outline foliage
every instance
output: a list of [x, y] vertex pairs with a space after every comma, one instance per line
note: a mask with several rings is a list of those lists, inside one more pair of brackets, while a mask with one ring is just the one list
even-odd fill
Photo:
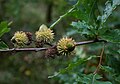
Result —
[[[48, 59], [41, 60], [41, 58], [44, 54], [46, 52], [28, 53], [26, 52], [18, 53], [17, 52], [15, 56], [11, 56], [15, 54], [11, 53], [6, 53], [0, 52], [1, 58], [0, 63], [3, 65], [0, 65], [0, 83], [5, 83], [9, 84], [10, 83], [8, 82], [21, 84], [26, 83], [33, 84], [44, 83], [46, 80], [46, 84], [54, 84], [58, 83], [63, 84], [119, 84], [120, 82], [120, 74], [119, 70], [120, 62], [120, 31], [119, 26], [120, 28], [119, 20], [120, 22], [120, 16], [118, 10], [119, 10], [120, 0], [64, 0], [70, 4], [61, 4], [65, 1], [61, 1], [57, 2], [54, 0], [47, 0], [43, 1], [35, 0], [37, 1], [31, 0], [30, 1], [24, 0], [20, 1], [12, 0], [7, 2], [6, 2], [5, 6], [6, 10], [5, 16], [4, 17], [8, 16], [10, 21], [11, 17], [9, 16], [16, 17], [13, 19], [15, 23], [16, 24], [12, 25], [14, 29], [12, 30], [19, 30], [17, 26], [22, 27], [19, 25], [24, 25], [21, 29], [25, 30], [36, 31], [36, 27], [39, 25], [38, 22], [44, 22], [48, 24], [49, 26], [51, 23], [50, 30], [51, 28], [55, 32], [56, 42], [52, 44], [56, 44], [58, 38], [65, 35], [66, 36], [75, 38], [76, 41], [85, 40], [92, 40], [97, 41], [100, 39], [105, 41], [103, 42], [93, 43], [93, 44], [77, 47], [79, 46], [73, 45], [76, 47], [74, 57], [72, 56], [66, 56], [60, 55], [54, 59]], [[52, 4], [54, 8], [53, 15], [53, 21], [55, 18], [57, 12], [59, 17], [53, 24], [52, 23], [51, 25], [52, 21], [48, 23], [41, 19], [45, 19], [44, 13], [42, 13], [44, 9], [42, 10], [41, 15], [37, 15], [39, 14], [37, 7], [35, 7], [35, 4], [39, 5], [38, 2], [44, 3], [39, 6], [44, 7], [45, 4], [48, 8], [49, 9], [48, 5]], [[4, 21], [0, 23], [0, 50], [7, 49], [8, 49], [8, 46], [13, 44], [9, 43], [9, 44], [4, 43], [7, 33], [8, 32], [10, 32], [10, 28], [7, 26], [11, 26], [6, 21]], [[31, 9], [33, 14], [29, 16], [27, 16], [26, 11], [30, 10], [28, 9]], [[101, 48], [105, 48], [104, 53], [105, 54], [101, 55]], [[66, 12], [66, 8], [64, 5], [68, 5], [70, 9]], [[55, 8], [60, 8], [56, 6], [61, 6], [59, 7], [64, 9], [62, 10], [55, 10]], [[59, 14], [63, 13], [64, 11], [65, 12], [64, 14], [60, 16]], [[34, 2], [34, 6], [30, 4]], [[28, 18], [32, 19], [29, 22]], [[53, 75], [49, 76], [50, 74], [54, 73]], [[47, 77], [48, 75], [49, 80], [49, 82], [47, 78]], [[31, 44], [31, 46], [34, 46], [34, 44]], [[23, 5], [23, 9], [21, 8]], [[32, 10], [32, 6], [34, 7]], [[11, 41], [9, 40], [7, 39], [7, 41]], [[105, 47], [101, 46], [105, 45]], [[64, 50], [65, 46], [63, 46]], [[28, 10], [25, 9], [27, 8]], [[34, 15], [35, 17], [32, 16]], [[60, 23], [60, 28], [59, 26]], [[5, 57], [3, 56], [6, 55]]]
[[[8, 23], [5, 21], [4, 21], [0, 23], [0, 37], [6, 33], [10, 31], [10, 28], [8, 28]], [[2, 41], [0, 41], [0, 49], [7, 48], [8, 46]]]
[[0, 25], [0, 37], [7, 32], [11, 31], [10, 30], [8, 27], [8, 26], [7, 22], [1, 22]]
[[[97, 15], [98, 17], [96, 18], [92, 17], [88, 17], [90, 15], [91, 16], [92, 16], [91, 13], [92, 11], [93, 15], [95, 11], [99, 9], [97, 9], [85, 6], [87, 10], [85, 10], [83, 11], [91, 10], [91, 12], [86, 12], [88, 15], [85, 14], [86, 13], [79, 11], [80, 15], [83, 13], [84, 13], [84, 15], [80, 16], [77, 16], [77, 18], [80, 18], [80, 21], [76, 22], [72, 22], [72, 24], [71, 25], [75, 28], [71, 29], [73, 30], [71, 31], [76, 30], [78, 31], [74, 31], [73, 35], [74, 34], [77, 33], [83, 35], [88, 38], [88, 37], [93, 39], [98, 38], [106, 40], [107, 42], [118, 43], [120, 42], [120, 38], [119, 40], [120, 34], [119, 29], [108, 28], [106, 27], [108, 26], [104, 25], [107, 20], [112, 13], [115, 8], [120, 4], [120, 1], [116, 0], [112, 0], [114, 1], [107, 1], [105, 5], [106, 5], [106, 6], [102, 15]], [[77, 67], [76, 65], [77, 63], [80, 67], [80, 65], [82, 61], [81, 59], [80, 62], [78, 61], [72, 64], [69, 64], [68, 67], [62, 70], [61, 70], [53, 75], [54, 76], [50, 76], [50, 78], [53, 77], [57, 76], [63, 81], [68, 84], [72, 84], [74, 83], [79, 84], [77, 83], [87, 84], [112, 84], [111, 82], [107, 82], [99, 81], [95, 80], [98, 79], [93, 77], [97, 74], [94, 75], [94, 74], [84, 75], [83, 73], [83, 72], [79, 75], [83, 75], [85, 76], [79, 76], [77, 75], [81, 72], [77, 73], [76, 73], [69, 71], [75, 67]], [[83, 1], [83, 3], [78, 6], [79, 7], [75, 9], [73, 14], [75, 16], [74, 14], [79, 15], [78, 13], [78, 9], [80, 10], [83, 8], [80, 6], [85, 5], [86, 5], [85, 1]], [[109, 72], [110, 72], [109, 69], [110, 69], [109, 66], [104, 67], [103, 65], [102, 68], [102, 69], [107, 70]], [[96, 2], [94, 3], [88, 3], [91, 4], [93, 5], [94, 8], [94, 6], [96, 3]], [[116, 84], [116, 83], [112, 78], [112, 82]], [[73, 77], [69, 77], [69, 75], [73, 75]], [[88, 20], [90, 19], [93, 23], [92, 23]], [[68, 73], [68, 75], [64, 73], [64, 72]], [[86, 17], [88, 18], [86, 19], [87, 18], [82, 18], [82, 17]], [[64, 76], [67, 77], [69, 78], [64, 78]], [[68, 80], [72, 80], [70, 81], [68, 83]], [[78, 80], [76, 79], [81, 78]], [[74, 77], [75, 74], [75, 79]], [[102, 79], [101, 77], [100, 79]], [[94, 79], [94, 83], [93, 82]], [[87, 16], [84, 16], [85, 15]], [[89, 78], [90, 77], [92, 78]]]

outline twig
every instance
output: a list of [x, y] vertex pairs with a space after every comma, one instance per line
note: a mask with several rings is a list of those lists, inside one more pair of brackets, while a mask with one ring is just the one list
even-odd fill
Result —
[[[49, 49], [47, 48], [14, 48], [10, 49], [0, 49], [0, 52], [10, 52], [15, 51], [15, 52], [28, 51], [43, 51]], [[77, 46], [82, 45], [89, 44], [97, 42], [105, 42], [105, 40], [93, 40], [89, 41], [77, 42], [76, 43], [75, 45]], [[51, 47], [54, 47], [56, 45], [51, 45]], [[49, 46], [49, 48], [50, 48], [50, 47]]]
[[77, 0], [79, 1], [74, 5], [73, 6], [70, 10], [67, 10], [69, 11], [59, 17], [50, 27], [50, 29], [54, 29], [52, 28], [65, 17], [73, 11], [79, 3], [80, 1], [81, 0]]
[[104, 43], [104, 45], [101, 52], [100, 57], [99, 63], [96, 69], [93, 74], [96, 74], [98, 71], [101, 65], [103, 56], [105, 45]]
[[47, 48], [14, 48], [10, 49], [3, 49], [5, 50], [0, 49], [0, 52], [10, 52], [14, 51], [18, 52], [23, 51], [40, 51], [47, 50]]
[[95, 78], [96, 75], [101, 65], [103, 56], [104, 51], [105, 47], [105, 44], [104, 44], [101, 52], [100, 57], [99, 63], [96, 69], [93, 74], [92, 83], [93, 84], [94, 84]]
[[89, 44], [99, 42], [107, 42], [104, 40], [100, 40], [96, 39], [98, 40], [93, 40], [80, 42], [76, 42], [76, 46], [82, 45], [85, 44]]

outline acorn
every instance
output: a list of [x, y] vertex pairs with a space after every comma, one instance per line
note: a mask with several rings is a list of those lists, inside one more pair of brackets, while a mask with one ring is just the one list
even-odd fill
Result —
[[68, 37], [64, 38], [63, 38], [58, 41], [57, 46], [57, 50], [59, 54], [63, 55], [67, 55], [72, 53], [75, 48], [75, 41], [71, 38], [66, 38]]
[[[54, 34], [52, 30], [47, 27], [47, 26], [43, 24], [44, 25], [41, 25], [38, 31], [37, 30], [35, 34], [36, 42], [37, 43], [39, 43], [43, 44], [52, 42], [54, 38]], [[41, 42], [42, 42], [43, 43], [41, 43]]]
[[14, 45], [14, 46], [19, 47], [23, 47], [25, 45], [29, 45], [31, 43], [32, 39], [32, 34], [30, 32], [29, 34], [22, 31], [19, 31], [15, 32], [15, 33], [11, 40]]

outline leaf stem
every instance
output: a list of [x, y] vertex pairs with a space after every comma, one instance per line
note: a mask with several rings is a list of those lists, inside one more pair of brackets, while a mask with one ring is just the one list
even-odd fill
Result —
[[54, 29], [52, 28], [58, 23], [65, 17], [73, 11], [79, 3], [80, 1], [81, 0], [77, 0], [79, 1], [74, 5], [73, 6], [70, 10], [67, 10], [69, 11], [59, 17], [50, 27], [50, 29]]

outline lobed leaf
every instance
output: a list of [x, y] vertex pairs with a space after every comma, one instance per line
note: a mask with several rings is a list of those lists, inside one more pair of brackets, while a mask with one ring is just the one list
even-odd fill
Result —
[[8, 28], [8, 23], [5, 21], [4, 21], [0, 23], [0, 37], [5, 33], [9, 32], [10, 30], [10, 28]]
[[102, 35], [101, 34], [101, 38], [109, 42], [118, 43], [120, 43], [120, 30], [118, 29], [113, 29], [115, 30], [110, 30], [105, 33]]
[[120, 0], [110, 0], [112, 1], [108, 0], [105, 5], [106, 5], [105, 10], [104, 8], [104, 12], [102, 16], [98, 16], [98, 20], [102, 21], [101, 22], [101, 24], [104, 24], [108, 18], [112, 13], [115, 8], [119, 5], [120, 5]]
[[60, 74], [64, 74], [66, 72], [71, 70], [75, 67], [79, 66], [80, 64], [84, 64], [83, 63], [88, 61], [92, 59], [93, 58], [99, 57], [97, 56], [90, 56], [90, 57], [82, 59], [80, 59], [75, 62], [71, 62], [68, 66], [67, 68], [66, 66], [66, 68], [59, 71], [60, 72], [55, 72], [54, 75], [48, 77], [48, 78], [52, 78], [58, 76]]

